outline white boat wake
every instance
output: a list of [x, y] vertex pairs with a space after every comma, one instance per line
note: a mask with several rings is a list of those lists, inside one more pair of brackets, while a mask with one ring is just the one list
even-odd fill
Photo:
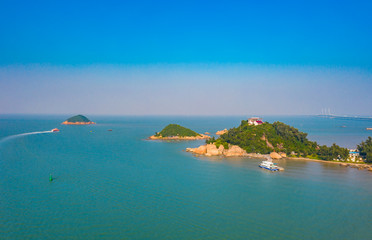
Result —
[[49, 130], [51, 131], [42, 131], [32, 132], [19, 134], [8, 136], [2, 139], [0, 139], [0, 144], [1, 144], [10, 140], [24, 136], [38, 134], [53, 133], [53, 131]]

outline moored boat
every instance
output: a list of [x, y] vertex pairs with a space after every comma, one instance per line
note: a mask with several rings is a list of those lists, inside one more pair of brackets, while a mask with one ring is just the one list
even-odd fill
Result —
[[262, 168], [272, 171], [279, 171], [280, 169], [277, 165], [270, 160], [264, 160], [266, 161], [262, 161], [259, 166], [261, 168]]

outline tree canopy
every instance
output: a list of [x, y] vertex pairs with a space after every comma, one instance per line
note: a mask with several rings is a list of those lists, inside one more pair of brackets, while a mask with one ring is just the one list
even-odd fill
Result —
[[68, 122], [90, 122], [90, 120], [86, 117], [82, 115], [78, 115], [71, 117], [66, 120]]
[[260, 125], [249, 125], [247, 120], [243, 120], [239, 126], [231, 129], [226, 133], [222, 135], [217, 139], [212, 138], [206, 142], [210, 143], [215, 142], [218, 144], [225, 144], [223, 143], [237, 145], [248, 152], [266, 154], [273, 151], [280, 152], [284, 152], [289, 155], [293, 155], [305, 157], [309, 157], [326, 160], [340, 159], [345, 160], [348, 158], [348, 149], [340, 147], [334, 144], [330, 147], [325, 146], [320, 146], [315, 142], [309, 141], [307, 138], [307, 133], [304, 133], [293, 127], [280, 122], [275, 122], [272, 124], [266, 122]]
[[369, 138], [365, 141], [362, 141], [361, 144], [358, 145], [357, 148], [360, 153], [360, 157], [361, 155], [365, 160], [366, 162], [371, 163], [372, 163], [372, 139], [371, 137], [367, 137]]
[[191, 136], [197, 136], [201, 135], [192, 130], [176, 124], [169, 124], [160, 132], [155, 134], [155, 136], [168, 137], [178, 136], [182, 137]]

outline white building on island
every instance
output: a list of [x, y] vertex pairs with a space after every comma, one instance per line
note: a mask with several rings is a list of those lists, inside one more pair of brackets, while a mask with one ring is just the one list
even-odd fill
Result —
[[263, 124], [262, 118], [256, 117], [252, 117], [248, 119], [248, 124], [251, 125], [255, 125], [255, 126]]
[[349, 149], [349, 160], [353, 162], [355, 162], [362, 161], [362, 160], [358, 151], [359, 150], [353, 149]]

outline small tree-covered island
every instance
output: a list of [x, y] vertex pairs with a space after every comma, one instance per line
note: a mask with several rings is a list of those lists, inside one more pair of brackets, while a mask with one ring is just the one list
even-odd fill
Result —
[[88, 118], [82, 115], [77, 115], [72, 117], [71, 117], [66, 120], [67, 121], [62, 122], [62, 124], [67, 125], [84, 125], [95, 124], [95, 122], [90, 121]]
[[[285, 157], [299, 158], [316, 160], [335, 161], [350, 161], [349, 150], [334, 144], [329, 147], [325, 145], [319, 145], [315, 142], [311, 141], [307, 139], [307, 133], [304, 133], [293, 127], [280, 122], [269, 123], [265, 122], [258, 118], [251, 118], [248, 120], [242, 120], [240, 126], [230, 129], [216, 139], [215, 137], [206, 140], [206, 144], [196, 148], [188, 148], [185, 150], [199, 155], [212, 156], [243, 156], [264, 158], [269, 156], [274, 159], [279, 159]], [[368, 155], [367, 151], [372, 151], [372, 146], [371, 137], [367, 141], [358, 146], [358, 148], [365, 162], [371, 161], [372, 155]]]
[[162, 131], [154, 133], [156, 134], [154, 135], [149, 137], [150, 140], [195, 140], [208, 139], [211, 137], [209, 136], [204, 134], [200, 134], [190, 129], [184, 127], [177, 124], [168, 124]]

